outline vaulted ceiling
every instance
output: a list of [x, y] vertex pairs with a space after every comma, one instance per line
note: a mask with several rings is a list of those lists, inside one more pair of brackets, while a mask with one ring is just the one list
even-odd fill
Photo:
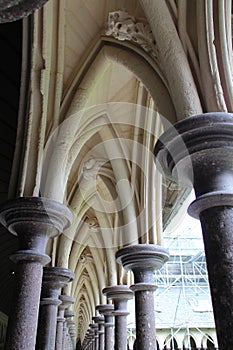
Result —
[[[5, 185], [2, 200], [6, 200], [6, 194], [9, 186], [9, 196], [44, 196], [64, 203], [72, 209], [74, 217], [71, 227], [59, 237], [50, 242], [47, 250], [52, 259], [52, 264], [69, 268], [75, 271], [75, 281], [63, 291], [74, 296], [78, 336], [83, 338], [96, 305], [105, 301], [101, 291], [106, 285], [127, 282], [130, 278], [115, 262], [115, 251], [123, 245], [134, 243], [163, 243], [163, 227], [180, 211], [189, 191], [181, 189], [171, 182], [165, 182], [154, 165], [153, 148], [162, 131], [178, 120], [203, 111], [232, 111], [232, 69], [231, 0], [218, 1], [132, 0], [50, 0], [43, 8], [23, 20], [23, 36], [21, 32], [21, 22], [12, 23], [5, 40], [3, 36], [5, 25], [0, 25], [0, 36], [6, 54], [1, 71], [1, 79], [7, 78], [1, 101], [2, 144], [1, 157], [7, 156], [7, 161], [1, 161], [1, 179]], [[17, 244], [15, 239], [2, 235], [3, 242], [9, 242], [9, 252], [14, 250]], [[21, 49], [23, 54], [21, 76], [20, 71]], [[4, 254], [2, 266], [8, 266]], [[12, 276], [8, 270], [6, 285]], [[7, 139], [4, 127], [10, 130]], [[3, 69], [8, 61], [11, 68]], [[18, 116], [18, 134], [15, 142]], [[18, 106], [19, 91], [21, 100]], [[14, 144], [16, 148], [13, 161]]]

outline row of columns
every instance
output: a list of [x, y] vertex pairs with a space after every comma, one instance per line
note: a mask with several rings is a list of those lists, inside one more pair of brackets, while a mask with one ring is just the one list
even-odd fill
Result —
[[[72, 301], [65, 296], [61, 296], [61, 291], [74, 277], [72, 271], [59, 267], [45, 267], [50, 261], [50, 257], [45, 253], [48, 240], [60, 234], [71, 222], [71, 213], [68, 208], [61, 204], [45, 198], [35, 197], [20, 197], [5, 204], [0, 210], [1, 221], [12, 233], [17, 235], [19, 239], [19, 250], [11, 258], [17, 265], [17, 295], [12, 313], [9, 322], [5, 349], [25, 350], [64, 349], [74, 349], [76, 344], [75, 325], [72, 319], [74, 312], [66, 307]], [[94, 318], [88, 333], [89, 346], [96, 350], [104, 346], [108, 349], [113, 348], [113, 315], [115, 319], [115, 348], [119, 350], [127, 350], [127, 301], [133, 297], [133, 290], [135, 294], [137, 323], [136, 329], [138, 346], [143, 350], [155, 346], [154, 323], [154, 306], [153, 291], [155, 290], [153, 273], [168, 259], [168, 252], [160, 246], [154, 245], [137, 245], [121, 249], [117, 254], [117, 261], [122, 264], [125, 268], [134, 271], [135, 285], [130, 288], [123, 285], [106, 287], [103, 292], [114, 305], [114, 310], [110, 310], [110, 304], [97, 307], [104, 317], [105, 327], [101, 318]]]
[[[69, 209], [60, 203], [45, 198], [37, 197], [22, 197], [8, 201], [5, 205], [0, 208], [0, 219], [2, 224], [12, 233], [18, 236], [19, 246], [19, 250], [10, 258], [17, 264], [16, 279], [16, 293], [7, 330], [5, 350], [37, 350], [54, 349], [59, 350], [63, 349], [72, 350], [76, 347], [75, 340], [75, 336], [72, 317], [75, 315], [69, 308], [74, 301], [71, 297], [61, 294], [62, 289], [73, 280], [74, 275], [71, 270], [59, 267], [51, 267], [45, 266], [50, 262], [50, 258], [46, 253], [46, 247], [49, 239], [59, 235], [70, 225], [72, 219], [72, 215]], [[70, 341], [70, 346], [67, 345], [67, 336]]]
[[[177, 123], [174, 128], [165, 132], [155, 146], [155, 156], [162, 169], [169, 178], [185, 184], [193, 184], [196, 196], [196, 200], [190, 205], [189, 212], [193, 216], [200, 219], [202, 227], [210, 286], [218, 339], [219, 349], [233, 349], [233, 339], [231, 335], [233, 326], [233, 250], [233, 237], [232, 233], [233, 223], [233, 185], [233, 114], [223, 113], [208, 113], [203, 115], [193, 116]], [[9, 322], [5, 349], [24, 350], [35, 350], [36, 342], [40, 300], [41, 295], [42, 310], [46, 309], [52, 320], [60, 303], [58, 296], [62, 287], [69, 277], [65, 271], [59, 271], [61, 280], [55, 283], [51, 281], [51, 269], [45, 272], [46, 286], [41, 293], [43, 267], [50, 262], [50, 257], [45, 253], [48, 240], [60, 234], [70, 224], [72, 216], [68, 208], [60, 203], [45, 198], [35, 197], [22, 197], [9, 201], [0, 208], [0, 221], [9, 231], [18, 236], [19, 242], [19, 250], [12, 256], [12, 260], [17, 264], [17, 295]], [[126, 247], [117, 252], [117, 260], [125, 268], [133, 271], [135, 282], [130, 291], [126, 291], [125, 286], [113, 286], [105, 288], [104, 292], [108, 299], [112, 299], [115, 306], [115, 342], [117, 350], [126, 349], [123, 325], [125, 325], [126, 305], [132, 291], [135, 293], [136, 309], [136, 326], [137, 348], [142, 350], [155, 348], [154, 305], [153, 292], [155, 288], [153, 277], [154, 270], [159, 269], [168, 257], [167, 251], [158, 246], [149, 244]], [[71, 345], [74, 337], [71, 332], [68, 337]], [[48, 291], [52, 282], [55, 292]], [[38, 334], [37, 346], [42, 342]], [[54, 343], [54, 331], [50, 341]], [[44, 318], [41, 310], [40, 320]], [[92, 329], [97, 327], [90, 327], [90, 335]], [[71, 322], [71, 331], [73, 326]]]
[[162, 267], [169, 257], [168, 251], [164, 248], [160, 246], [152, 244], [140, 244], [130, 246], [123, 248], [117, 252], [116, 257], [117, 262], [123, 265], [123, 267], [133, 272], [134, 276], [134, 284], [130, 287], [123, 285], [109, 286], [103, 289], [103, 293], [113, 304], [99, 305], [95, 308], [103, 317], [98, 316], [91, 319], [95, 322], [91, 323], [82, 345], [82, 350], [127, 350], [127, 317], [129, 313], [127, 309], [127, 302], [135, 296], [135, 303], [136, 335], [137, 349], [143, 350], [156, 349], [156, 343], [154, 305], [154, 292], [156, 289], [154, 272]]

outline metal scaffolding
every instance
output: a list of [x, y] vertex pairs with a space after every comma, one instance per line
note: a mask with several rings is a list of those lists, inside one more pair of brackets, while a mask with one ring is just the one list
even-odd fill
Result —
[[[203, 242], [199, 222], [195, 221], [194, 226], [189, 224], [184, 223], [183, 228], [173, 233], [164, 235], [164, 246], [169, 249], [170, 255], [170, 259], [161, 270], [156, 272], [156, 281], [158, 288], [156, 292], [156, 323], [158, 329], [166, 329], [170, 333], [164, 344], [164, 349], [178, 349], [176, 337], [182, 330], [183, 344], [184, 349], [192, 350], [197, 348], [197, 339], [203, 338], [207, 344], [214, 344], [213, 349], [217, 349], [215, 329], [209, 286]], [[209, 345], [210, 350], [212, 345]], [[203, 346], [203, 339], [201, 344]]]
[[[158, 341], [157, 346], [159, 350], [170, 350], [183, 349], [187, 350], [206, 349], [210, 350], [214, 349], [218, 349], [215, 328], [208, 278], [203, 242], [199, 222], [195, 220], [190, 223], [190, 219], [186, 219], [179, 229], [174, 232], [164, 232], [164, 246], [169, 249], [170, 255], [170, 259], [161, 270], [156, 271], [156, 283], [158, 287], [155, 294], [155, 312], [157, 339]], [[128, 325], [129, 339], [131, 343], [129, 348], [132, 349], [135, 338], [135, 328], [134, 319], [130, 316]], [[134, 306], [131, 302], [131, 315], [134, 313]]]

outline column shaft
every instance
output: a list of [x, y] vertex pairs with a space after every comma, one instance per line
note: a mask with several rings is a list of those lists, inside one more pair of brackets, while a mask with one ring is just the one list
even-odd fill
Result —
[[189, 206], [189, 214], [196, 218], [200, 218], [202, 228], [213, 308], [214, 312], [219, 349], [233, 349], [233, 337], [231, 336], [233, 327], [233, 242], [232, 234], [233, 222], [232, 216], [233, 204], [233, 141], [232, 137], [233, 131], [233, 114], [218, 112], [213, 112], [189, 117], [177, 123], [161, 136], [155, 147], [155, 155], [161, 169], [165, 172], [167, 177], [183, 185], [192, 184], [195, 190], [196, 200]]
[[65, 320], [66, 322], [65, 316], [64, 318], [65, 310], [66, 310], [75, 302], [74, 298], [68, 295], [60, 295], [59, 298], [60, 299], [62, 303], [59, 305], [58, 309], [57, 328], [56, 335], [56, 339], [55, 350], [63, 350], [64, 342], [64, 329], [66, 329]]
[[[232, 233], [233, 225], [233, 210], [229, 207], [224, 208], [220, 207], [216, 207], [203, 211], [200, 215], [200, 219], [202, 227], [205, 249], [209, 280], [216, 326], [220, 344], [230, 344], [233, 349], [233, 340], [230, 334], [232, 333], [233, 325], [233, 237]], [[220, 346], [220, 349], [225, 349], [226, 347]], [[219, 236], [219, 232], [221, 232], [221, 240]]]
[[59, 203], [46, 198], [36, 197], [20, 197], [9, 201], [0, 207], [0, 220], [3, 225], [8, 228], [11, 233], [18, 235], [19, 243], [19, 251], [14, 254], [11, 258], [17, 265], [17, 286], [14, 306], [10, 316], [5, 349], [13, 350], [35, 350], [36, 334], [38, 319], [39, 303], [42, 279], [42, 269], [44, 265], [48, 263], [50, 259], [45, 253], [47, 243], [49, 239], [58, 235], [70, 224], [72, 217], [71, 213], [68, 208]]
[[127, 318], [128, 312], [124, 312], [124, 311], [122, 313], [118, 310], [123, 310], [127, 310], [127, 301], [123, 300], [116, 300], [114, 301], [115, 311], [115, 350], [119, 349], [120, 350], [126, 350], [127, 348]]
[[104, 323], [100, 323], [99, 326], [99, 350], [104, 350], [105, 338], [105, 336]]
[[63, 329], [65, 320], [64, 315], [64, 310], [59, 310], [57, 320], [56, 340], [55, 346], [55, 350], [62, 350], [63, 340]]
[[109, 315], [105, 315], [105, 350], [113, 350], [114, 348], [114, 326], [113, 319], [114, 321], [114, 316]]
[[100, 314], [104, 315], [104, 349], [107, 350], [113, 350], [114, 348], [114, 317], [112, 313], [114, 309], [114, 308], [113, 304], [102, 304], [97, 306], [96, 305], [96, 310], [99, 311]]
[[74, 274], [71, 270], [60, 267], [45, 267], [44, 271], [42, 289], [41, 296], [39, 320], [37, 336], [36, 349], [38, 350], [51, 349], [55, 348], [56, 335], [57, 323], [58, 305], [62, 303], [59, 299], [59, 296], [61, 292], [61, 288], [65, 287], [74, 277]]
[[103, 289], [103, 294], [105, 294], [108, 299], [112, 299], [114, 304], [114, 311], [113, 313], [115, 317], [115, 350], [127, 350], [127, 317], [129, 313], [127, 310], [127, 304], [129, 300], [133, 298], [133, 293], [128, 286], [124, 285], [113, 286], [107, 287]]
[[154, 303], [154, 291], [136, 291], [135, 294], [135, 301], [136, 323], [136, 337], [137, 345], [138, 349], [143, 350], [152, 349], [156, 349], [156, 330], [155, 326]]
[[154, 292], [156, 288], [155, 283], [154, 271], [161, 268], [168, 259], [169, 255], [167, 250], [160, 246], [153, 244], [139, 244], [137, 245], [133, 245], [120, 249], [116, 254], [117, 261], [122, 264], [124, 268], [132, 270], [134, 274], [134, 285], [130, 287], [135, 293], [136, 328], [136, 339], [137, 349], [143, 350], [156, 349], [156, 340], [154, 296]]
[[[21, 262], [18, 274], [16, 291], [18, 296], [17, 297], [15, 305], [13, 307], [13, 312], [8, 325], [5, 348], [11, 350], [31, 350], [35, 349], [35, 345], [38, 319], [40, 296], [41, 283], [43, 270], [41, 263], [37, 262], [26, 263]], [[20, 334], [22, 335], [20, 340], [18, 339]], [[33, 293], [28, 292], [33, 289]]]

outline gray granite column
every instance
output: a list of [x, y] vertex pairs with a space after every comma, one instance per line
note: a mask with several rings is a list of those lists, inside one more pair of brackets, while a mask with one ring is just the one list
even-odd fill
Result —
[[58, 307], [57, 327], [56, 335], [56, 339], [55, 350], [63, 350], [64, 334], [65, 323], [66, 319], [65, 320], [64, 314], [65, 310], [69, 308], [71, 304], [73, 304], [75, 300], [74, 299], [73, 297], [66, 295], [60, 295], [59, 298], [61, 300], [61, 304]]
[[121, 249], [116, 253], [117, 262], [121, 263], [123, 267], [129, 270], [132, 270], [134, 275], [134, 285], [130, 287], [135, 293], [136, 326], [136, 338], [137, 348], [141, 350], [156, 349], [156, 336], [155, 319], [154, 292], [156, 289], [154, 272], [162, 267], [169, 257], [168, 251], [160, 246], [152, 244], [140, 244], [136, 245], [132, 245]]
[[96, 350], [99, 350], [99, 340], [98, 329], [98, 325], [94, 323], [93, 323], [89, 325], [92, 330], [93, 330], [94, 342], [94, 348], [92, 349]]
[[72, 217], [70, 210], [65, 206], [60, 203], [45, 198], [35, 197], [21, 197], [14, 200], [10, 200], [0, 207], [0, 220], [3, 225], [8, 228], [11, 233], [18, 235], [19, 241], [19, 251], [14, 254], [11, 258], [17, 265], [17, 284], [15, 300], [9, 323], [5, 348], [7, 350], [35, 350], [36, 337], [40, 297], [42, 280], [43, 268], [51, 259], [45, 254], [47, 243], [49, 239], [58, 235], [70, 224]]
[[93, 329], [89, 328], [87, 332], [87, 347], [85, 347], [89, 350], [94, 350], [95, 342], [95, 337]]
[[96, 310], [98, 310], [100, 314], [102, 314], [104, 317], [105, 323], [104, 321], [104, 326], [105, 330], [104, 337], [105, 350], [113, 350], [114, 348], [114, 317], [112, 313], [114, 309], [114, 305], [112, 304], [103, 304], [96, 306]]
[[71, 336], [71, 341], [73, 345], [73, 349], [76, 349], [76, 328], [75, 321], [71, 321], [73, 322], [70, 322], [69, 328], [70, 338]]
[[189, 214], [200, 219], [203, 235], [209, 280], [219, 348], [223, 350], [228, 349], [233, 349], [233, 339], [232, 335], [233, 323], [233, 217], [233, 125], [233, 114], [223, 113], [207, 113], [184, 119], [165, 132], [155, 146], [155, 155], [158, 165], [167, 177], [176, 181], [181, 185], [193, 184], [196, 196], [196, 200], [189, 206]]
[[115, 325], [115, 350], [127, 350], [127, 317], [129, 314], [127, 307], [128, 300], [133, 299], [133, 293], [128, 286], [124, 285], [118, 285], [116, 286], [110, 286], [103, 289], [103, 293], [108, 297], [106, 298], [113, 300], [114, 305]]
[[69, 331], [69, 327], [72, 322], [73, 325], [73, 319], [71, 319], [75, 316], [75, 312], [72, 310], [66, 309], [64, 313], [65, 320], [66, 320], [64, 324], [64, 339], [66, 343], [66, 346], [69, 350], [72, 344], [70, 335]]
[[59, 297], [62, 288], [66, 286], [74, 278], [74, 274], [71, 270], [60, 267], [44, 267], [43, 274], [42, 286], [40, 306], [39, 321], [38, 326], [36, 348], [38, 350], [51, 349], [55, 348], [57, 321], [58, 306], [62, 303]]
[[104, 350], [104, 338], [105, 340], [104, 335], [104, 317], [102, 316], [94, 316], [93, 318], [92, 316], [92, 320], [98, 325], [98, 338], [99, 346], [99, 350]]

